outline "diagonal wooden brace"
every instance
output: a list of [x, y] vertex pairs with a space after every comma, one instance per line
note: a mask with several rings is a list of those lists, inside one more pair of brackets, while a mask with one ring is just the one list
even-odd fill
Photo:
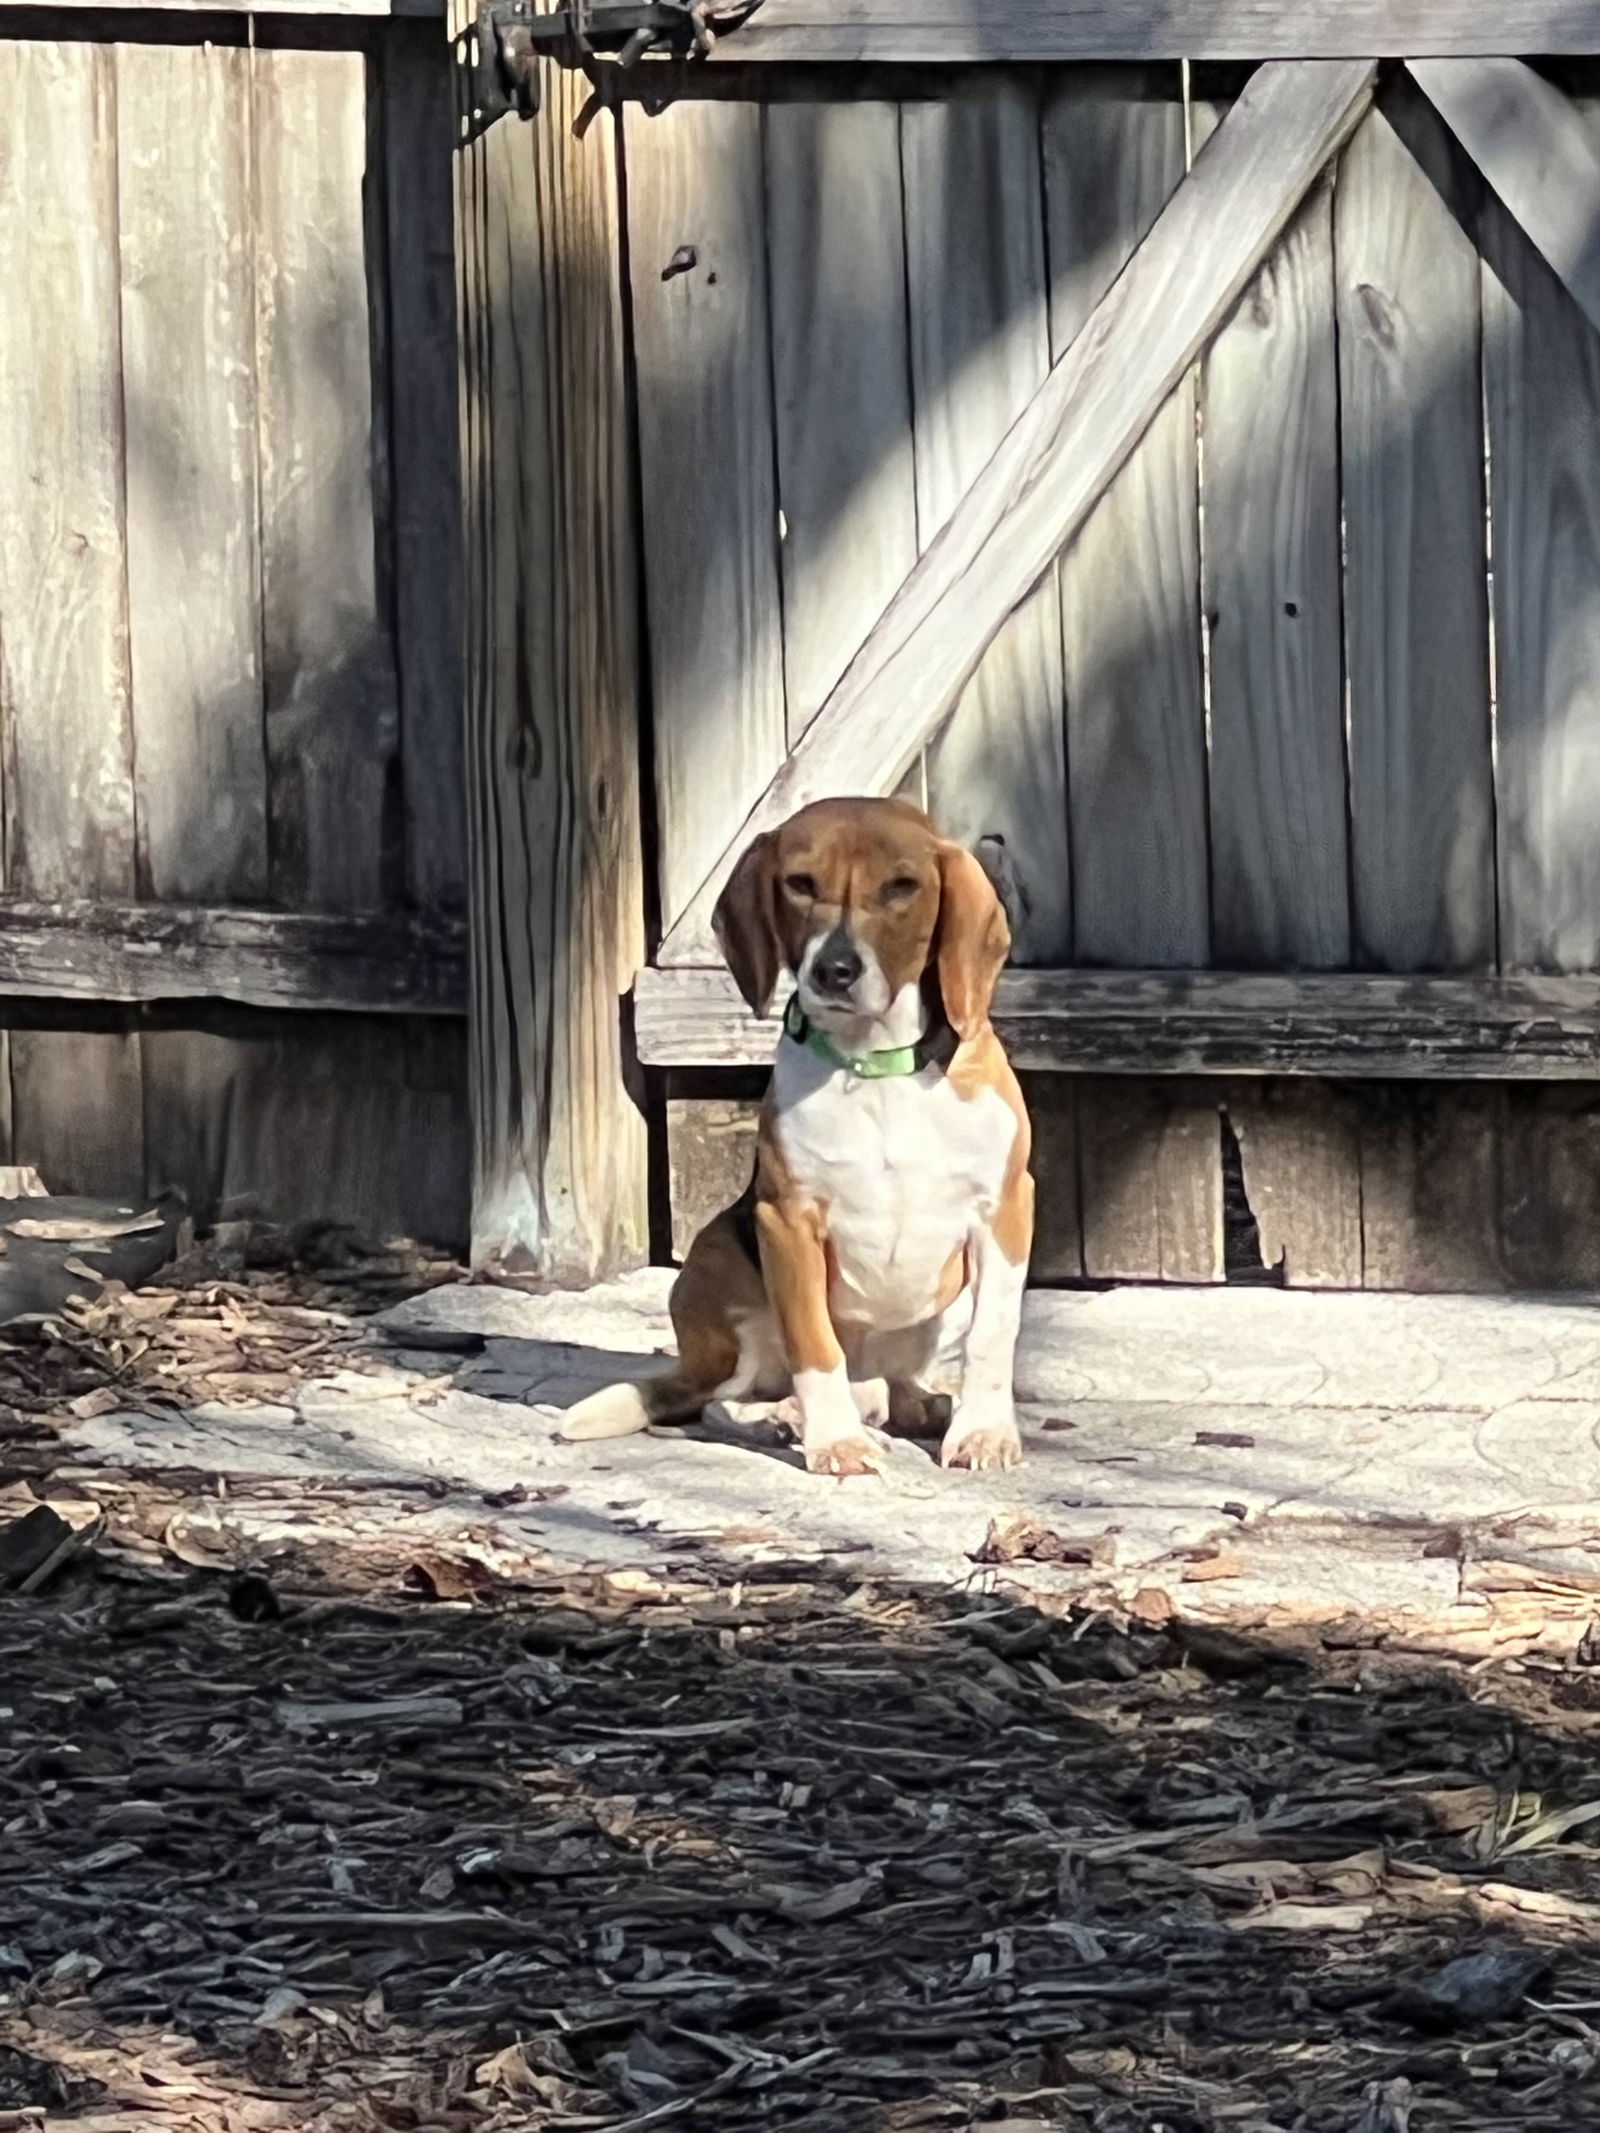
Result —
[[1563, 283], [1591, 323], [1600, 329], [1600, 153], [1588, 124], [1566, 95], [1517, 59], [1472, 59], [1412, 60], [1411, 72], [1505, 207]]
[[815, 799], [891, 790], [955, 704], [999, 629], [1094, 508], [1175, 385], [1225, 318], [1318, 173], [1355, 127], [1369, 102], [1376, 64], [1364, 60], [1279, 62], [1258, 70], [1125, 269], [894, 596], [795, 749], [784, 762], [662, 944], [660, 962], [689, 965], [716, 960], [710, 914], [732, 867], [749, 840]]

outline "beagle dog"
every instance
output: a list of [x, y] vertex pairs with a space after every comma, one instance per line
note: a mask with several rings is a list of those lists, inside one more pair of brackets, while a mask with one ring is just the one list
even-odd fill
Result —
[[694, 1416], [714, 1398], [790, 1400], [808, 1469], [840, 1477], [869, 1474], [883, 1463], [882, 1425], [923, 1416], [926, 1380], [936, 1357], [959, 1344], [962, 1383], [940, 1454], [946, 1467], [1009, 1468], [1022, 1457], [1013, 1404], [1013, 1360], [1034, 1221], [1029, 1122], [1018, 1082], [989, 1021], [990, 1000], [1011, 944], [1004, 909], [981, 863], [902, 800], [852, 799], [813, 803], [746, 850], [716, 908], [714, 926], [739, 990], [756, 1015], [769, 1015], [782, 968], [795, 975], [759, 1129], [755, 1174], [745, 1195], [697, 1236], [670, 1297], [680, 1361], [666, 1376], [602, 1391], [567, 1411], [560, 1434], [575, 1440], [608, 1437]]

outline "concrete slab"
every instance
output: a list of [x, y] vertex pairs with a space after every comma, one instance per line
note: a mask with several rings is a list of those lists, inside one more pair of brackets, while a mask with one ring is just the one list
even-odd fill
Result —
[[[654, 1270], [585, 1294], [536, 1297], [465, 1283], [408, 1301], [379, 1321], [377, 1374], [346, 1370], [309, 1386], [294, 1409], [206, 1408], [168, 1417], [113, 1414], [72, 1426], [71, 1443], [86, 1462], [433, 1485], [464, 1515], [483, 1521], [482, 1499], [524, 1484], [546, 1500], [495, 1510], [508, 1542], [568, 1563], [663, 1565], [709, 1546], [734, 1559], [836, 1557], [873, 1573], [941, 1584], [987, 1578], [1126, 1604], [1158, 1585], [1180, 1613], [1332, 1616], [1381, 1609], [1421, 1619], [1464, 1606], [1476, 1621], [1493, 1605], [1471, 1590], [1471, 1564], [1514, 1556], [1535, 1580], [1560, 1574], [1577, 1622], [1596, 1611], [1584, 1565], [1600, 1593], [1600, 1306], [1585, 1300], [1334, 1295], [1242, 1289], [1036, 1293], [1028, 1299], [1017, 1376], [1027, 1463], [1011, 1476], [946, 1475], [925, 1445], [899, 1443], [883, 1478], [839, 1485], [806, 1475], [786, 1434], [763, 1409], [712, 1415], [700, 1428], [569, 1447], [552, 1436], [559, 1408], [612, 1378], [650, 1369], [671, 1344], [666, 1273]], [[1021, 1520], [1053, 1537], [1054, 1560], [982, 1561]], [[443, 1357], [428, 1343], [481, 1335], [481, 1352]]]

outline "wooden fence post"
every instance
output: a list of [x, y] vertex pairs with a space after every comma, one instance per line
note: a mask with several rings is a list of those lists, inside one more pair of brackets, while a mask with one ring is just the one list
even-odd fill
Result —
[[[543, 110], [531, 123], [505, 116], [474, 143], [457, 143], [455, 180], [464, 527], [465, 696], [472, 949], [470, 1082], [474, 1107], [473, 1266], [575, 1286], [643, 1262], [647, 1247], [646, 1129], [628, 1086], [622, 1007], [644, 949], [637, 748], [638, 659], [631, 481], [625, 422], [616, 120], [603, 113], [579, 140], [572, 127], [589, 90], [582, 74], [546, 67]], [[473, 0], [451, 0], [451, 34], [469, 27]]]

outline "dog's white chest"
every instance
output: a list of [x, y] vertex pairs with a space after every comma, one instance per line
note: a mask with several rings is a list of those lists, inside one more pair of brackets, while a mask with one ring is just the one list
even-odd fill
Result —
[[829, 1065], [811, 1052], [786, 1042], [780, 1049], [774, 1084], [777, 1141], [793, 1183], [822, 1205], [836, 1270], [831, 1300], [836, 1314], [883, 1331], [919, 1324], [933, 1315], [944, 1270], [977, 1225], [994, 1219], [1017, 1130], [1017, 1118], [992, 1088], [961, 1097], [936, 1066], [911, 1076], [866, 1081]]

